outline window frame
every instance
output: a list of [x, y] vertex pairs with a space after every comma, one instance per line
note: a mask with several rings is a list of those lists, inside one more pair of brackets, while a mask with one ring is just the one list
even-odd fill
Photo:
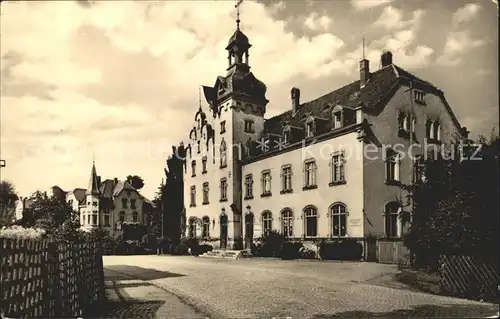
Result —
[[228, 200], [228, 196], [227, 192], [228, 188], [227, 177], [226, 179], [225, 177], [220, 179], [220, 202], [224, 202]]
[[[347, 163], [344, 150], [340, 150], [342, 151], [337, 151], [331, 154], [330, 165], [331, 168], [330, 173], [330, 181], [329, 186], [333, 186], [337, 185], [346, 184], [347, 180], [346, 179], [346, 163]], [[336, 169], [340, 170], [339, 171], [339, 178], [337, 179]]]
[[245, 191], [245, 195], [244, 199], [253, 199], [253, 174], [247, 174], [245, 177], [244, 183], [245, 183], [244, 187]]
[[[385, 165], [385, 183], [389, 185], [399, 185], [401, 181], [400, 180], [401, 176], [400, 174], [401, 154], [397, 151], [391, 148], [387, 148], [385, 152], [384, 167]], [[390, 164], [392, 169], [388, 169]], [[388, 175], [392, 172], [391, 176]]]
[[[292, 180], [292, 165], [290, 164], [286, 164], [281, 167], [281, 194], [290, 193], [294, 192], [293, 191]], [[287, 185], [287, 180], [288, 182], [289, 185]]]
[[[386, 238], [399, 238], [401, 229], [399, 217], [401, 210], [401, 205], [394, 201], [384, 204], [384, 234]], [[388, 223], [392, 226], [389, 228], [395, 227], [395, 229], [388, 229]], [[391, 208], [396, 208], [395, 212], [389, 209]], [[393, 235], [392, 233], [396, 233]]]
[[268, 210], [261, 212], [262, 233], [265, 237], [265, 235], [269, 235], [272, 231], [273, 229], [273, 219], [272, 212]]
[[190, 188], [190, 207], [196, 207], [196, 186], [194, 185], [193, 184]]
[[[265, 197], [273, 195], [272, 194], [272, 180], [271, 171], [270, 169], [266, 169], [261, 172], [261, 188], [262, 192], [261, 193], [261, 197]], [[269, 187], [269, 189], [266, 189], [266, 185], [270, 186]]]
[[[303, 168], [304, 177], [303, 184], [303, 190], [316, 189], [317, 187], [317, 167], [316, 160], [312, 158], [304, 161]], [[311, 168], [309, 168], [309, 165], [311, 165]]]
[[[331, 232], [330, 236], [333, 238], [343, 238], [348, 237], [348, 213], [347, 206], [342, 202], [337, 202], [332, 204], [329, 208], [330, 218], [330, 228]], [[337, 232], [335, 229], [335, 223], [337, 219], [339, 228]], [[337, 212], [336, 208], [340, 208]], [[342, 222], [344, 223], [342, 226]], [[343, 220], [342, 218], [343, 215]], [[342, 229], [343, 226], [343, 231]]]
[[[304, 230], [304, 237], [307, 238], [314, 238], [318, 237], [318, 226], [319, 216], [317, 208], [315, 206], [309, 205], [310, 206], [306, 206], [303, 210]], [[309, 230], [308, 223], [309, 219], [314, 219], [315, 223], [314, 227], [315, 233], [314, 235], [309, 234]], [[308, 211], [311, 210], [311, 213], [308, 217]]]
[[209, 184], [208, 182], [204, 182], [202, 185], [203, 194], [203, 198], [202, 205], [206, 205], [209, 204]]
[[293, 230], [294, 216], [293, 211], [289, 208], [285, 208], [280, 212], [281, 222], [281, 229], [282, 235], [286, 238], [293, 238]]

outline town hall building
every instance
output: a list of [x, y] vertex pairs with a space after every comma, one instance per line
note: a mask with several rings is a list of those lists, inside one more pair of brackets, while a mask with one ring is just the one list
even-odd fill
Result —
[[213, 86], [202, 86], [207, 106], [200, 104], [195, 112], [186, 150], [184, 193], [186, 224], [186, 236], [200, 238], [218, 248], [248, 249], [254, 240], [273, 230], [277, 230], [290, 239], [310, 243], [317, 239], [354, 238], [361, 242], [368, 237], [397, 239], [401, 237], [403, 226], [399, 217], [403, 209], [402, 200], [405, 196], [400, 185], [420, 182], [423, 175], [418, 164], [427, 147], [434, 147], [438, 150], [444, 145], [467, 137], [467, 130], [459, 124], [442, 91], [432, 84], [411, 74], [395, 64], [391, 51], [381, 54], [381, 68], [372, 71], [369, 61], [363, 58], [359, 63], [359, 75], [357, 80], [311, 101], [302, 101], [299, 88], [291, 88], [289, 110], [271, 118], [265, 118], [266, 112], [271, 106], [266, 98], [267, 87], [250, 71], [249, 52], [252, 46], [247, 36], [241, 31], [239, 25], [227, 44], [228, 64], [226, 75], [217, 77]]

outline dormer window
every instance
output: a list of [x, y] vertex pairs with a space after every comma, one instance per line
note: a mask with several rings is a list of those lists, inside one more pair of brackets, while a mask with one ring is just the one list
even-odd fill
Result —
[[309, 117], [306, 121], [305, 130], [306, 130], [305, 134], [307, 139], [308, 138], [313, 137], [315, 133], [315, 121], [313, 117]]
[[225, 128], [226, 121], [222, 121], [220, 124], [220, 133], [222, 134], [226, 132], [226, 126]]
[[283, 141], [283, 145], [290, 143], [291, 137], [291, 131], [290, 126], [285, 126], [283, 130], [283, 137], [282, 135]]
[[192, 177], [196, 176], [196, 162], [194, 159], [191, 163], [192, 173]]
[[421, 91], [417, 90], [415, 90], [414, 93], [414, 101], [421, 104], [425, 104], [425, 93]]
[[254, 121], [252, 120], [245, 120], [244, 129], [245, 132], [250, 133], [254, 133], [253, 127]]

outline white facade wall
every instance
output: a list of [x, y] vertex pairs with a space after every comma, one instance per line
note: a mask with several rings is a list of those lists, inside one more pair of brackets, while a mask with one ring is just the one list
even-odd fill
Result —
[[[272, 224], [273, 229], [281, 231], [281, 222], [280, 213], [286, 208], [291, 209], [294, 217], [293, 238], [303, 238], [304, 232], [304, 226], [303, 209], [310, 204], [318, 209], [318, 238], [332, 237], [332, 223], [328, 213], [331, 205], [338, 202], [345, 204], [347, 208], [347, 236], [352, 237], [363, 237], [363, 177], [362, 142], [358, 141], [356, 131], [315, 144], [258, 161], [244, 166], [242, 175], [243, 190], [245, 190], [245, 177], [248, 173], [253, 175], [253, 199], [243, 201], [244, 215], [252, 211], [255, 219], [254, 238], [259, 237], [262, 226], [261, 213], [267, 210], [272, 212], [273, 219]], [[346, 159], [345, 164], [346, 183], [342, 185], [329, 186], [332, 177], [331, 158], [332, 152], [344, 150]], [[316, 179], [317, 189], [303, 190], [304, 184], [304, 161], [312, 158], [316, 159]], [[282, 186], [281, 168], [285, 165], [292, 165], [292, 185], [293, 193], [281, 194]], [[261, 172], [269, 169], [271, 173], [271, 186], [272, 196], [266, 197], [261, 197], [262, 191]]]

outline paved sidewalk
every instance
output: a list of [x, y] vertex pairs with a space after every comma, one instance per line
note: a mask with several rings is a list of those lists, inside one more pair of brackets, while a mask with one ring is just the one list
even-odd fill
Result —
[[174, 295], [146, 281], [135, 278], [129, 275], [107, 269], [104, 269], [106, 293], [107, 300], [102, 307], [83, 317], [88, 318], [191, 318], [208, 318]]

